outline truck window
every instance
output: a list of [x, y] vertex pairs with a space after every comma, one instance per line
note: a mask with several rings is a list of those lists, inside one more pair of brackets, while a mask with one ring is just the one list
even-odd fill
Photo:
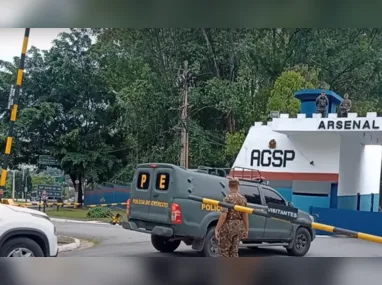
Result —
[[283, 198], [275, 192], [269, 189], [265, 188], [263, 188], [263, 193], [265, 198], [266, 204], [271, 203], [283, 205], [287, 205], [286, 204]]
[[156, 177], [156, 189], [164, 191], [168, 190], [170, 177], [169, 173], [158, 173]]
[[261, 199], [258, 187], [256, 186], [240, 185], [240, 193], [246, 198], [248, 203], [261, 205]]
[[150, 178], [150, 174], [146, 172], [140, 172], [138, 176], [137, 184], [137, 188], [143, 190], [147, 190], [149, 188]]

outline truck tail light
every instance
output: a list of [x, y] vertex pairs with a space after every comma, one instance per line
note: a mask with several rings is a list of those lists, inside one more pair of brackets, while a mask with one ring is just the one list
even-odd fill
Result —
[[127, 218], [129, 218], [130, 212], [130, 201], [132, 200], [128, 199], [126, 203], [126, 210]]
[[179, 205], [175, 203], [174, 202], [171, 206], [171, 222], [174, 224], [181, 224], [182, 222], [182, 216], [181, 209]]

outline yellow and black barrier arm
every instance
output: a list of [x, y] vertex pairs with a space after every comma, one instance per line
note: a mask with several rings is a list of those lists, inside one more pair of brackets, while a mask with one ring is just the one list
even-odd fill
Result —
[[[29, 203], [19, 202], [15, 202], [15, 206], [16, 205], [24, 207], [30, 207], [43, 206], [44, 204], [47, 206], [77, 206], [81, 205], [80, 203], [68, 202], [60, 202], [62, 203], [56, 202], [51, 202], [43, 203], [45, 202]], [[126, 202], [122, 202], [124, 203], [117, 203], [101, 204], [87, 205], [84, 207], [91, 208], [100, 207], [119, 206], [126, 206]], [[10, 199], [2, 199], [7, 203], [8, 203], [7, 200], [12, 200]]]
[[25, 31], [20, 60], [19, 67], [17, 74], [16, 84], [13, 102], [11, 109], [9, 125], [8, 136], [7, 136], [3, 162], [1, 173], [0, 184], [0, 199], [3, 198], [4, 191], [5, 189], [9, 162], [13, 140], [13, 133], [17, 117], [20, 95], [21, 88], [23, 79], [25, 61], [29, 38], [30, 28], [26, 28]]
[[[336, 234], [340, 234], [345, 235], [351, 237], [378, 243], [382, 243], [382, 237], [354, 231], [349, 230], [328, 225], [315, 222], [311, 222], [304, 219], [291, 219], [276, 217], [272, 214], [271, 215], [268, 206], [268, 211], [261, 210], [223, 202], [216, 200], [190, 195], [189, 194], [188, 199], [207, 204], [215, 206], [218, 206], [234, 210], [240, 212], [262, 216], [269, 218], [286, 222], [300, 225], [313, 228], [314, 229], [328, 232]], [[297, 208], [287, 207], [284, 208], [295, 209], [297, 212]]]

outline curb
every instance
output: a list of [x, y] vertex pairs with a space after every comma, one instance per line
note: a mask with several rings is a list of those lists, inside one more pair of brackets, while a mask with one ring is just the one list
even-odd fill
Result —
[[76, 223], [93, 224], [110, 225], [110, 223], [101, 222], [97, 221], [87, 221], [75, 220], [65, 219], [61, 219], [51, 218], [51, 221], [54, 222], [61, 222], [72, 223]]
[[352, 238], [352, 237], [344, 235], [316, 235], [316, 238], [320, 237], [323, 238]]
[[58, 251], [59, 253], [63, 252], [72, 251], [78, 248], [79, 246], [80, 248], [80, 244], [81, 244], [79, 239], [74, 238], [74, 242], [69, 244], [65, 244], [60, 246], [58, 246]]

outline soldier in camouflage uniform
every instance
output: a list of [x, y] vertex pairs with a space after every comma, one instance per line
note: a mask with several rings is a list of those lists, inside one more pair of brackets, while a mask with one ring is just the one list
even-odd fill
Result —
[[320, 96], [319, 95], [316, 99], [316, 102], [317, 112], [321, 114], [322, 118], [325, 118], [326, 116], [326, 109], [329, 104], [329, 101], [327, 97], [325, 92], [323, 91]]
[[338, 117], [347, 117], [348, 115], [348, 113], [351, 107], [351, 101], [352, 100], [348, 99], [348, 95], [347, 92], [344, 96], [344, 99], [340, 104], [338, 112]]
[[[219, 247], [220, 257], [239, 257], [238, 252], [240, 240], [248, 237], [249, 225], [248, 214], [239, 212], [231, 209], [222, 208], [220, 217], [217, 225], [215, 229], [215, 236], [218, 241]], [[246, 198], [239, 193], [239, 181], [236, 179], [231, 179], [229, 182], [230, 193], [224, 198], [224, 202], [238, 205], [243, 206], [247, 206], [247, 202]]]

